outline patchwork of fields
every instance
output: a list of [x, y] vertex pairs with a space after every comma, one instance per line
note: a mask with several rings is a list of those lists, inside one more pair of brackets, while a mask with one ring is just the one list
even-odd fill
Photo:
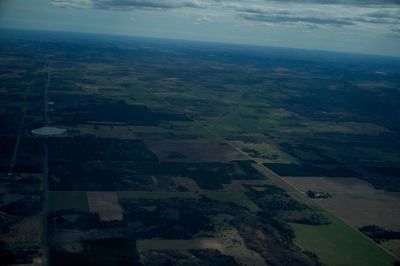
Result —
[[[0, 200], [0, 261], [5, 264], [58, 265], [381, 265], [391, 265], [397, 260], [400, 225], [398, 164], [400, 159], [399, 117], [370, 107], [390, 104], [393, 112], [400, 112], [398, 103], [387, 99], [400, 96], [400, 91], [391, 85], [399, 83], [400, 69], [389, 59], [378, 64], [372, 59], [366, 64], [356, 57], [332, 59], [331, 55], [320, 54], [315, 59], [305, 52], [259, 50], [255, 48], [215, 46], [204, 49], [203, 45], [143, 40], [115, 39], [110, 43], [99, 37], [86, 41], [75, 35], [48, 36], [37, 32], [26, 40], [16, 32], [11, 39], [0, 33], [0, 111]], [[67, 130], [62, 135], [38, 136], [31, 130], [49, 126]], [[357, 229], [369, 225], [381, 226], [386, 238], [361, 233]], [[329, 194], [331, 198], [315, 199], [306, 196], [308, 190]], [[388, 71], [386, 77], [371, 75], [376, 69]]]

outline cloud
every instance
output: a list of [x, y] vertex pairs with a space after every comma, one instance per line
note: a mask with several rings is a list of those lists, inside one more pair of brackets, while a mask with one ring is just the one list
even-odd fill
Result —
[[209, 14], [218, 12], [222, 16], [229, 16], [237, 21], [249, 21], [263, 25], [283, 26], [304, 28], [309, 29], [317, 29], [323, 27], [363, 27], [367, 28], [371, 25], [386, 27], [400, 25], [400, 0], [284, 0], [51, 0], [53, 4], [61, 7], [84, 8], [89, 8], [107, 10], [117, 10], [126, 11], [138, 9], [145, 10], [165, 10], [182, 9], [184, 10], [191, 9], [195, 11], [189, 13], [198, 22], [206, 22], [210, 20]]
[[354, 25], [354, 22], [340, 19], [329, 18], [313, 17], [301, 16], [281, 15], [275, 14], [271, 15], [259, 14], [249, 14], [247, 15], [243, 15], [244, 18], [248, 20], [259, 21], [270, 23], [287, 23], [291, 24], [296, 23], [302, 23], [320, 25], [341, 26], [345, 26]]
[[393, 38], [397, 38], [400, 39], [400, 28], [392, 28], [391, 27], [390, 32], [387, 36], [389, 36]]
[[388, 10], [383, 10], [375, 11], [364, 14], [364, 16], [359, 18], [358, 19], [359, 22], [363, 22], [370, 23], [379, 24], [396, 25], [400, 25], [400, 10], [396, 10], [390, 9]]
[[[340, 4], [334, 4], [320, 3], [316, 0], [286, 0], [272, 3], [265, 0], [263, 5], [256, 5], [243, 7], [238, 7], [236, 10], [241, 18], [251, 21], [257, 21], [269, 25], [279, 25], [292, 27], [297, 25], [300, 28], [314, 29], [330, 27], [362, 27], [366, 29], [372, 27], [371, 25], [379, 26], [383, 28], [390, 26], [400, 25], [400, 6], [392, 5], [377, 6], [373, 5], [362, 6], [358, 1], [347, 1], [346, 5]], [[373, 1], [365, 0], [365, 3], [376, 3]], [[282, 2], [290, 2], [291, 4], [282, 5]], [[392, 3], [392, 1], [383, 1], [381, 3]], [[342, 2], [341, 1], [329, 1], [329, 3], [334, 2]]]
[[93, 0], [95, 7], [103, 9], [121, 9], [123, 10], [135, 8], [139, 8], [162, 9], [170, 9], [187, 7], [194, 8], [201, 8], [205, 6], [200, 2], [202, 1], [192, 0], [181, 1], [167, 0]]
[[279, 5], [290, 5], [294, 4], [309, 5], [331, 5], [354, 6], [400, 6], [400, 0], [322, 0], [51, 0], [52, 3], [56, 5], [65, 7], [84, 8], [93, 7], [91, 8], [113, 9], [124, 10], [137, 8], [164, 9], [185, 8], [183, 7], [193, 8], [216, 7], [223, 7], [236, 6], [244, 9], [253, 4], [266, 5], [270, 4]]
[[93, 8], [93, 4], [92, 0], [51, 0], [51, 3], [59, 7], [68, 8], [66, 7], [75, 8]]
[[196, 19], [198, 20], [196, 21], [201, 22], [211, 22], [213, 19], [209, 16], [202, 16]]
[[143, 9], [173, 9], [186, 7], [193, 8], [203, 8], [204, 4], [200, 1], [196, 0], [185, 0], [181, 1], [171, 0], [52, 0], [53, 4], [64, 7], [81, 8], [91, 8], [111, 10], [120, 10]]
[[341, 5], [364, 6], [379, 5], [393, 5], [400, 4], [400, 0], [280, 0], [275, 0], [275, 2], [297, 3], [301, 3], [320, 4], [325, 4], [330, 5], [334, 4]]

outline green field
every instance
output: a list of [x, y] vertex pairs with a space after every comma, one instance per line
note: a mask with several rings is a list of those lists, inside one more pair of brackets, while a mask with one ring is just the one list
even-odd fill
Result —
[[370, 241], [360, 233], [337, 218], [329, 213], [325, 212], [324, 213], [333, 222], [328, 225], [309, 225], [291, 224], [296, 234], [296, 241], [299, 246], [304, 249], [315, 253], [323, 263], [329, 266], [349, 265], [378, 266], [393, 265], [396, 259], [386, 252], [377, 245]]
[[252, 211], [260, 211], [259, 207], [249, 199], [247, 197], [243, 192], [231, 192], [209, 191], [203, 191], [199, 193], [187, 192], [158, 192], [136, 191], [126, 191], [122, 192], [117, 192], [119, 198], [124, 199], [159, 199], [182, 198], [190, 198], [197, 199], [201, 195], [213, 200], [225, 202], [230, 202], [247, 208]]
[[74, 209], [82, 211], [89, 211], [87, 196], [86, 197], [86, 192], [76, 191], [56, 191], [58, 192], [51, 191], [53, 192], [49, 192], [49, 201], [48, 199], [49, 204], [48, 209], [49, 207], [49, 212], [54, 211], [65, 209]]
[[198, 194], [190, 192], [161, 192], [141, 191], [124, 191], [120, 192], [116, 192], [119, 198], [128, 199], [161, 199], [180, 198], [198, 198]]
[[[284, 163], [296, 163], [297, 159], [279, 149], [279, 148], [270, 144], [264, 143], [255, 143], [241, 142], [237, 141], [234, 145], [241, 149], [244, 152], [250, 155], [250, 157], [254, 157], [251, 153], [247, 152], [246, 149], [251, 149], [259, 153], [259, 155], [264, 157], [265, 158], [255, 156], [255, 158], [261, 159], [263, 162]], [[272, 156], [277, 156], [277, 158], [275, 159], [270, 159], [274, 157]]]
[[209, 191], [205, 192], [201, 192], [200, 194], [205, 196], [210, 199], [225, 202], [230, 202], [235, 204], [241, 206], [248, 208], [250, 210], [255, 212], [260, 211], [260, 208], [253, 202], [242, 192], [224, 192], [212, 191]]

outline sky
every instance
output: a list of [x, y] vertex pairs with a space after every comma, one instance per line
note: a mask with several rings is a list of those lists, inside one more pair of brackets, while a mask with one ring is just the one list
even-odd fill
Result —
[[233, 0], [65, 0], [0, 0], [0, 28], [30, 29], [124, 35], [219, 42], [338, 51], [396, 56], [400, 57], [400, 0]]

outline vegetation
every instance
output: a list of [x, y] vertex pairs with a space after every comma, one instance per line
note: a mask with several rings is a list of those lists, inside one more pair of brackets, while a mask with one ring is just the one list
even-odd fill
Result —
[[383, 241], [387, 240], [400, 239], [400, 232], [398, 232], [390, 230], [386, 230], [383, 228], [379, 226], [375, 225], [369, 225], [359, 228], [360, 232], [361, 232], [369, 237], [375, 241], [375, 242], [380, 243]]
[[63, 210], [70, 210], [89, 211], [87, 196], [86, 197], [86, 192], [68, 191], [59, 191], [57, 192], [49, 192], [49, 205], [48, 207], [50, 212], [54, 211]]
[[314, 176], [337, 177], [354, 177], [360, 175], [355, 172], [345, 167], [322, 168], [310, 165], [286, 164], [267, 163], [264, 165], [272, 170], [282, 176]]
[[304, 224], [310, 224], [317, 225], [330, 223], [329, 219], [319, 211], [297, 201], [291, 197], [283, 190], [277, 187], [268, 185], [259, 187], [254, 188], [250, 187], [250, 191], [247, 193], [248, 197], [254, 201], [261, 209], [265, 213], [264, 215], [272, 217], [289, 222], [294, 222]]
[[[244, 264], [243, 251], [259, 262], [269, 265], [376, 265], [390, 265], [394, 259], [360, 233], [329, 214], [306, 204], [313, 201], [306, 198], [301, 203], [280, 187], [264, 184], [271, 181], [255, 169], [246, 154], [281, 176], [358, 177], [383, 190], [399, 191], [398, 165], [400, 161], [399, 92], [394, 85], [399, 84], [398, 60], [378, 57], [364, 58], [326, 53], [139, 39], [71, 34], [0, 31], [0, 38], [0, 236], [0, 252], [1, 264], [30, 264], [47, 259], [40, 256], [42, 248], [49, 247], [49, 257], [51, 265], [159, 265], [163, 264], [226, 265]], [[86, 192], [115, 192], [119, 198], [112, 203], [122, 214], [122, 219], [105, 221], [89, 210]], [[172, 246], [138, 251], [137, 243], [145, 239], [171, 241], [216, 240], [206, 247], [193, 245], [190, 249], [178, 250]], [[31, 130], [45, 125], [67, 129], [61, 136], [44, 138], [32, 135]], [[361, 229], [375, 240], [391, 238], [398, 233], [371, 226]], [[215, 217], [230, 217], [222, 223], [215, 223]], [[374, 75], [377, 69], [387, 75]], [[107, 208], [103, 201], [99, 208]]]
[[309, 190], [308, 192], [307, 190], [307, 196], [311, 198], [329, 198], [333, 196], [329, 193], [325, 192], [313, 191]]
[[260, 211], [260, 208], [252, 201], [242, 192], [215, 192], [208, 191], [204, 192], [201, 192], [200, 195], [202, 195], [213, 200], [216, 200], [224, 202], [230, 202], [239, 206], [242, 206], [247, 208], [250, 210], [255, 212]]
[[78, 265], [83, 263], [85, 265], [99, 265], [104, 266], [121, 265], [136, 266], [141, 265], [139, 255], [136, 249], [135, 241], [128, 240], [123, 238], [106, 238], [108, 239], [94, 240], [88, 240], [83, 242], [83, 251], [78, 253], [74, 252], [68, 252], [55, 249], [50, 250], [50, 263], [56, 265]]
[[353, 265], [357, 264], [366, 265], [393, 265], [395, 260], [392, 256], [372, 242], [367, 240], [363, 235], [353, 228], [347, 225], [329, 213], [324, 213], [330, 220], [332, 224], [314, 226], [310, 225], [296, 224], [291, 225], [295, 231], [296, 237], [296, 242], [304, 249], [313, 252], [321, 259], [322, 263], [333, 266], [340, 265]]

